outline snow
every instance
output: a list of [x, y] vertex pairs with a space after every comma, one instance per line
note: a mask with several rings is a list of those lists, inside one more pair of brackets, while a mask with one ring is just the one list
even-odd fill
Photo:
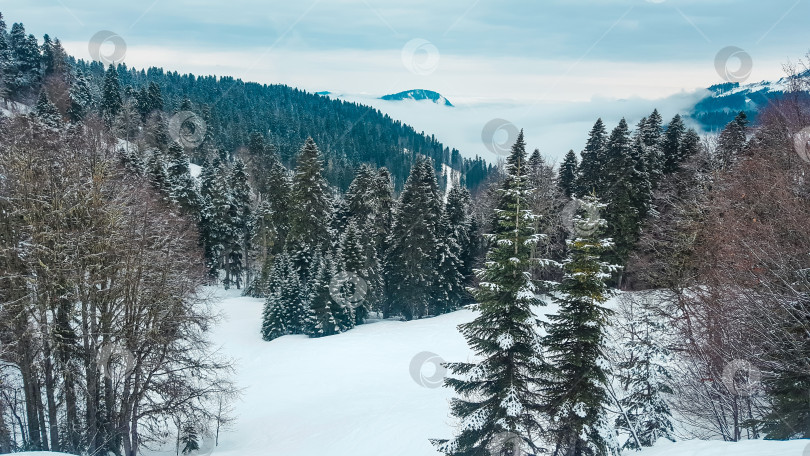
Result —
[[195, 178], [199, 178], [202, 169], [201, 166], [191, 163], [189, 163], [189, 169], [191, 176]]
[[732, 442], [697, 440], [682, 441], [674, 443], [664, 440], [652, 448], [647, 448], [639, 452], [624, 452], [640, 456], [726, 456], [730, 455], [739, 456], [810, 456], [810, 440], [775, 441], [757, 440], [752, 440], [737, 442]]
[[[420, 386], [419, 379], [431, 380], [438, 367], [430, 360], [419, 373], [409, 367], [416, 356], [429, 352], [448, 362], [472, 360], [472, 354], [455, 326], [473, 319], [475, 313], [467, 309], [432, 318], [407, 322], [383, 321], [359, 326], [346, 333], [313, 340], [304, 336], [285, 336], [270, 342], [261, 341], [259, 331], [263, 299], [240, 297], [238, 291], [216, 289], [217, 306], [224, 315], [212, 336], [223, 352], [237, 360], [237, 381], [243, 395], [235, 405], [236, 423], [220, 435], [220, 445], [211, 453], [217, 456], [271, 455], [298, 456], [332, 455], [341, 456], [438, 456], [428, 438], [449, 438], [454, 434], [453, 420], [449, 415], [448, 400], [453, 396], [451, 391], [426, 381]], [[810, 440], [729, 442], [691, 440], [674, 443], [662, 440], [653, 448], [623, 453], [644, 456], [810, 456]], [[16, 454], [23, 456], [66, 456], [60, 453], [30, 452]], [[174, 454], [173, 447], [163, 452], [146, 454], [166, 456]], [[556, 311], [557, 305], [540, 308], [543, 312]]]

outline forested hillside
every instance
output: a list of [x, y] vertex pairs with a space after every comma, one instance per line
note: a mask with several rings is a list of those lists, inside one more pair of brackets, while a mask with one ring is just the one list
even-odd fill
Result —
[[109, 110], [120, 129], [135, 131], [144, 126], [147, 134], [155, 134], [157, 119], [146, 119], [162, 112], [163, 124], [179, 111], [193, 113], [198, 119], [199, 136], [191, 160], [201, 165], [203, 156], [219, 155], [228, 159], [234, 158], [247, 148], [252, 134], [259, 133], [276, 149], [285, 165], [293, 166], [297, 150], [307, 137], [311, 137], [321, 146], [325, 161], [325, 175], [329, 183], [343, 190], [347, 189], [357, 166], [364, 163], [390, 170], [396, 190], [401, 189], [416, 158], [421, 155], [432, 158], [437, 172], [445, 164], [460, 172], [464, 184], [471, 188], [477, 187], [494, 168], [480, 159], [464, 159], [458, 151], [442, 145], [435, 137], [415, 130], [373, 108], [306, 92], [286, 85], [270, 85], [247, 82], [227, 76], [181, 74], [160, 68], [136, 69], [119, 64], [116, 69], [121, 101], [107, 99], [103, 88], [108, 68], [98, 61], [89, 62], [66, 55], [58, 40], [45, 36], [40, 44], [33, 35], [26, 35], [23, 24], [15, 23], [7, 33], [4, 29], [3, 72], [5, 98], [30, 105], [34, 103], [42, 86], [63, 115], [84, 116]]

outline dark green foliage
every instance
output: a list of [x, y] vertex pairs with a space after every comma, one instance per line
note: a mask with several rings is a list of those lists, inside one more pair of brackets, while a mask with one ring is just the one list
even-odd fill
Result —
[[432, 288], [437, 278], [436, 265], [436, 251], [438, 244], [437, 232], [441, 221], [441, 205], [438, 193], [438, 186], [431, 159], [422, 158], [414, 166], [399, 200], [389, 242], [384, 268], [384, 273], [387, 295], [384, 311], [385, 316], [401, 315], [408, 320], [428, 315]]
[[299, 153], [295, 173], [292, 184], [292, 192], [290, 200], [290, 224], [289, 241], [292, 247], [289, 251], [294, 252], [296, 264], [300, 268], [305, 279], [309, 276], [309, 264], [313, 255], [317, 252], [322, 254], [328, 246], [331, 239], [329, 228], [332, 215], [332, 204], [328, 185], [322, 175], [323, 166], [321, 154], [312, 138], [308, 138]]
[[123, 104], [121, 96], [121, 89], [118, 77], [118, 73], [113, 65], [109, 65], [107, 72], [105, 74], [102, 90], [101, 107], [101, 116], [108, 126], [112, 125], [116, 117], [122, 108]]
[[270, 278], [268, 289], [268, 296], [266, 300], [263, 314], [262, 335], [264, 340], [269, 341], [287, 334], [300, 334], [305, 333], [308, 310], [307, 294], [299, 279], [299, 274], [288, 254], [283, 252], [277, 256]]
[[599, 259], [611, 243], [600, 236], [605, 223], [597, 214], [605, 208], [594, 197], [585, 197], [580, 204], [581, 211], [574, 219], [575, 230], [581, 234], [568, 242], [569, 256], [563, 263], [564, 277], [557, 287], [553, 300], [560, 306], [559, 313], [550, 315], [546, 327], [547, 335], [541, 340], [546, 350], [543, 386], [544, 413], [549, 417], [548, 440], [554, 447], [553, 454], [583, 456], [617, 454], [617, 448], [611, 438], [612, 431], [605, 415], [605, 407], [608, 401], [606, 388], [607, 374], [602, 362], [605, 327], [610, 313], [603, 305], [611, 293], [605, 282], [615, 268]]
[[678, 170], [680, 164], [683, 159], [683, 152], [681, 148], [684, 134], [686, 130], [680, 115], [675, 115], [668, 125], [664, 134], [661, 145], [663, 160], [663, 165], [662, 170], [664, 174], [670, 174]]
[[719, 135], [716, 152], [717, 167], [725, 169], [729, 167], [742, 153], [746, 143], [746, 130], [748, 122], [745, 112], [740, 112], [723, 130]]
[[180, 442], [182, 445], [181, 453], [185, 455], [190, 454], [198, 450], [199, 450], [199, 440], [197, 432], [195, 428], [192, 423], [188, 423], [184, 425], [180, 439]]
[[605, 188], [602, 198], [608, 204], [604, 217], [607, 221], [607, 236], [613, 240], [615, 246], [608, 256], [613, 262], [623, 265], [638, 239], [644, 218], [649, 209], [651, 197], [651, 187], [649, 181], [649, 176], [646, 172], [643, 145], [640, 138], [632, 139], [626, 122], [623, 118], [617, 127], [611, 132], [606, 151], [606, 159], [603, 172], [610, 177], [610, 182]]
[[578, 164], [577, 157], [573, 150], [569, 150], [560, 166], [559, 173], [558, 183], [563, 193], [566, 197], [570, 197], [576, 190], [576, 181], [578, 170]]
[[535, 440], [540, 430], [538, 415], [541, 398], [539, 392], [541, 369], [541, 350], [536, 333], [536, 318], [531, 307], [540, 303], [534, 293], [535, 288], [529, 277], [531, 258], [531, 244], [539, 240], [533, 229], [533, 215], [525, 203], [529, 195], [525, 146], [521, 131], [507, 161], [507, 175], [498, 191], [497, 220], [485, 268], [477, 272], [481, 281], [475, 293], [480, 313], [473, 321], [459, 326], [470, 347], [482, 360], [475, 363], [447, 363], [452, 376], [445, 379], [446, 386], [453, 388], [458, 396], [451, 401], [451, 414], [461, 422], [460, 432], [451, 440], [433, 440], [439, 451], [449, 455], [481, 455], [498, 454], [507, 449], [494, 447], [504, 432], [514, 434], [525, 447], [538, 451]]
[[605, 161], [605, 157], [607, 144], [607, 133], [604, 124], [600, 118], [596, 122], [591, 130], [585, 147], [581, 153], [582, 158], [579, 167], [579, 173], [576, 185], [578, 195], [587, 195], [593, 193], [601, 196], [605, 181], [604, 171], [601, 167]]

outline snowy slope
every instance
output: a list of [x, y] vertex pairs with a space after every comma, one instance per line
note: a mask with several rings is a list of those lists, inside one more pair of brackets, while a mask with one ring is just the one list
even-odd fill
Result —
[[[455, 326], [472, 318], [472, 311], [464, 310], [434, 318], [408, 322], [383, 321], [360, 326], [347, 333], [320, 339], [310, 339], [304, 336], [286, 336], [270, 342], [261, 341], [259, 332], [263, 300], [239, 297], [232, 292], [221, 302], [221, 308], [229, 317], [216, 329], [215, 339], [222, 344], [225, 354], [238, 358], [238, 383], [245, 391], [236, 408], [237, 424], [221, 440], [217, 455], [240, 456], [250, 454], [287, 455], [436, 455], [427, 438], [451, 437], [452, 431], [447, 414], [450, 390], [422, 387], [410, 377], [409, 366], [414, 356], [423, 351], [433, 352], [445, 360], [466, 360], [470, 352]], [[429, 378], [433, 373], [433, 366], [428, 363], [423, 374]]]
[[[414, 355], [428, 351], [447, 361], [467, 361], [471, 354], [455, 326], [473, 318], [473, 311], [463, 310], [433, 318], [408, 322], [386, 321], [362, 325], [346, 333], [321, 339], [310, 339], [303, 336], [286, 336], [271, 342], [262, 342], [259, 332], [263, 300], [239, 297], [238, 291], [215, 290], [224, 317], [213, 334], [224, 353], [238, 360], [237, 382], [244, 392], [234, 409], [237, 422], [221, 435], [219, 446], [200, 454], [220, 456], [324, 456], [438, 456], [427, 439], [450, 437], [453, 431], [447, 403], [452, 393], [444, 388], [420, 386], [410, 375], [409, 368]], [[737, 443], [692, 440], [674, 443], [665, 441], [640, 452], [624, 452], [630, 456], [810, 456], [810, 441], [745, 441]], [[422, 372], [428, 383], [435, 370], [429, 362]], [[24, 456], [61, 456], [57, 453], [17, 453]], [[172, 446], [160, 455], [175, 454]], [[544, 311], [556, 311], [556, 306], [550, 306]]]
[[[286, 336], [271, 342], [263, 342], [259, 334], [262, 300], [239, 297], [237, 293], [218, 291], [223, 298], [220, 305], [227, 317], [214, 332], [225, 353], [238, 359], [238, 382], [245, 392], [235, 411], [238, 420], [231, 431], [226, 432], [214, 454], [225, 456], [260, 455], [311, 456], [320, 455], [373, 456], [385, 455], [430, 456], [438, 455], [428, 442], [428, 438], [447, 438], [453, 434], [452, 421], [448, 414], [448, 400], [453, 394], [445, 388], [420, 386], [409, 374], [409, 365], [416, 354], [428, 351], [447, 361], [464, 361], [473, 356], [455, 327], [474, 318], [473, 311], [463, 310], [433, 318], [408, 322], [383, 321], [360, 326], [346, 333], [321, 339], [310, 339], [304, 336]], [[718, 456], [730, 454], [737, 456], [810, 456], [807, 441], [776, 442], [754, 441], [731, 443], [716, 441], [687, 441], [673, 444], [668, 442], [635, 454], [642, 456]], [[427, 363], [421, 374], [429, 379], [434, 372], [433, 364]], [[556, 312], [556, 306], [548, 306], [544, 311]]]

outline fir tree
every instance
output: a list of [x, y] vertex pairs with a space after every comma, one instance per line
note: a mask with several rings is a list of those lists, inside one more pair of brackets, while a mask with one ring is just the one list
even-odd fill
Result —
[[604, 124], [600, 118], [595, 123], [590, 132], [584, 149], [581, 154], [582, 159], [579, 168], [579, 175], [576, 183], [577, 191], [576, 193], [580, 195], [586, 195], [594, 193], [601, 196], [605, 181], [603, 166], [604, 165], [607, 142], [607, 133]]
[[232, 249], [230, 265], [231, 265], [231, 274], [236, 282], [237, 290], [241, 285], [241, 277], [247, 273], [246, 284], [250, 281], [250, 273], [247, 255], [252, 250], [252, 243], [254, 220], [252, 191], [249, 185], [244, 162], [237, 158], [229, 176], [233, 204], [235, 209], [234, 228], [236, 233], [235, 244]]
[[453, 388], [458, 395], [451, 403], [451, 412], [460, 422], [460, 433], [451, 440], [433, 440], [439, 451], [449, 455], [478, 455], [503, 454], [510, 449], [498, 447], [505, 432], [518, 437], [521, 445], [537, 451], [537, 436], [541, 429], [538, 414], [541, 398], [538, 391], [542, 366], [540, 346], [536, 330], [537, 319], [531, 308], [539, 303], [529, 273], [531, 258], [531, 245], [540, 239], [533, 229], [533, 215], [527, 204], [529, 194], [525, 146], [522, 130], [507, 160], [507, 175], [498, 192], [497, 220], [484, 269], [477, 271], [481, 281], [474, 293], [480, 313], [472, 322], [460, 325], [459, 329], [472, 349], [481, 360], [476, 363], [448, 363], [447, 367], [454, 376], [445, 379], [446, 386]]
[[393, 185], [391, 175], [387, 168], [379, 168], [374, 178], [372, 193], [376, 203], [373, 234], [374, 233], [375, 250], [379, 258], [384, 258], [389, 245], [389, 237], [393, 224], [395, 202], [393, 196]]
[[432, 288], [437, 278], [436, 264], [437, 232], [441, 216], [441, 209], [438, 191], [438, 186], [431, 159], [421, 157], [414, 166], [401, 194], [390, 239], [390, 243], [384, 268], [387, 297], [384, 311], [385, 315], [401, 315], [408, 320], [426, 315], [430, 301]]
[[168, 157], [167, 176], [170, 193], [171, 198], [188, 214], [194, 217], [198, 217], [201, 208], [200, 201], [200, 197], [196, 183], [191, 175], [188, 158], [180, 144], [173, 142], [168, 151]]
[[558, 182], [561, 190], [566, 197], [570, 197], [576, 190], [576, 181], [578, 170], [578, 164], [577, 157], [573, 150], [569, 150], [560, 166]]
[[458, 245], [458, 257], [461, 262], [460, 270], [464, 283], [468, 283], [472, 280], [473, 268], [477, 255], [476, 243], [474, 237], [476, 233], [473, 224], [474, 220], [470, 213], [471, 197], [469, 191], [463, 187], [454, 186], [448, 193], [444, 212], [447, 225], [450, 231], [447, 235], [453, 243]]
[[652, 187], [656, 188], [663, 174], [663, 170], [664, 162], [661, 147], [662, 119], [656, 108], [648, 117], [642, 119], [639, 125], [638, 135], [644, 147], [645, 167], [649, 175], [650, 182]]
[[651, 198], [651, 190], [648, 177], [644, 171], [644, 163], [640, 141], [633, 142], [626, 121], [622, 118], [619, 124], [611, 133], [606, 150], [606, 161], [603, 172], [611, 178], [611, 182], [602, 195], [607, 204], [606, 218], [608, 223], [607, 234], [613, 239], [614, 248], [609, 255], [612, 260], [620, 265], [625, 263], [640, 234], [643, 218], [649, 206]]
[[290, 212], [290, 231], [289, 236], [292, 243], [292, 250], [296, 263], [302, 272], [302, 277], [306, 280], [309, 275], [309, 263], [316, 252], [323, 252], [329, 244], [331, 237], [329, 230], [332, 212], [332, 205], [329, 188], [322, 175], [323, 167], [321, 153], [312, 138], [308, 138], [298, 155], [295, 175], [293, 179]]
[[607, 223], [597, 215], [605, 207], [593, 197], [588, 196], [579, 201], [582, 212], [574, 217], [575, 231], [584, 234], [568, 241], [569, 255], [563, 263], [564, 277], [557, 287], [553, 299], [560, 307], [558, 313], [550, 315], [542, 342], [546, 350], [543, 386], [543, 412], [550, 419], [547, 433], [555, 455], [605, 455], [618, 453], [605, 412], [608, 396], [606, 389], [607, 374], [603, 360], [603, 348], [609, 311], [603, 305], [611, 293], [605, 281], [616, 268], [600, 260], [606, 249], [611, 248], [611, 240], [600, 238], [601, 230]]
[[625, 392], [619, 401], [620, 412], [616, 420], [616, 428], [625, 432], [629, 436], [622, 448], [636, 450], [654, 445], [659, 438], [664, 438], [674, 441], [670, 409], [663, 396], [674, 393], [671, 387], [672, 378], [667, 368], [669, 361], [669, 352], [660, 339], [664, 331], [664, 324], [656, 319], [652, 309], [642, 306], [631, 306], [625, 332], [622, 336], [622, 359], [618, 364], [617, 376]]
[[168, 197], [171, 191], [171, 186], [167, 169], [166, 158], [162, 152], [158, 150], [154, 150], [147, 161], [147, 171], [149, 175], [149, 180], [153, 187], [159, 191], [162, 194]]
[[183, 446], [180, 452], [185, 455], [190, 454], [200, 449], [199, 444], [199, 440], [197, 432], [193, 424], [189, 423], [186, 423], [183, 428], [182, 433], [180, 438], [180, 442]]
[[675, 115], [667, 127], [661, 142], [661, 150], [663, 158], [663, 163], [662, 170], [664, 174], [670, 174], [678, 170], [683, 157], [681, 149], [685, 127], [680, 115]]
[[724, 169], [729, 167], [742, 153], [746, 143], [746, 130], [748, 122], [745, 112], [740, 112], [723, 130], [719, 136], [716, 150], [718, 166]]
[[[334, 276], [331, 257], [327, 255], [326, 257], [317, 254], [313, 260], [313, 273], [308, 297], [309, 308], [305, 322], [305, 333], [311, 337], [322, 337], [337, 334], [343, 330], [335, 316], [334, 308], [341, 305], [332, 301], [331, 295], [330, 284]], [[339, 308], [337, 313], [341, 318], [342, 323], [346, 324], [350, 319], [345, 316], [348, 309]]]
[[368, 314], [369, 309], [364, 301], [368, 290], [366, 260], [359, 230], [355, 221], [351, 220], [341, 237], [338, 252], [338, 258], [337, 271], [340, 277], [334, 284], [333, 299], [340, 301], [342, 305], [351, 306], [354, 314], [354, 324], [358, 325], [363, 323]]
[[46, 95], [45, 91], [41, 91], [34, 109], [34, 116], [45, 125], [54, 129], [59, 128], [62, 122], [61, 116], [55, 105], [53, 105]]
[[269, 291], [263, 312], [262, 335], [264, 340], [269, 341], [287, 334], [300, 334], [305, 333], [308, 310], [308, 306], [306, 292], [299, 279], [299, 274], [288, 254], [283, 252], [277, 256], [270, 278]]
[[102, 118], [108, 126], [112, 125], [116, 117], [122, 108], [123, 104], [121, 96], [121, 88], [119, 83], [118, 74], [114, 66], [110, 64], [105, 74], [102, 91], [101, 108]]

